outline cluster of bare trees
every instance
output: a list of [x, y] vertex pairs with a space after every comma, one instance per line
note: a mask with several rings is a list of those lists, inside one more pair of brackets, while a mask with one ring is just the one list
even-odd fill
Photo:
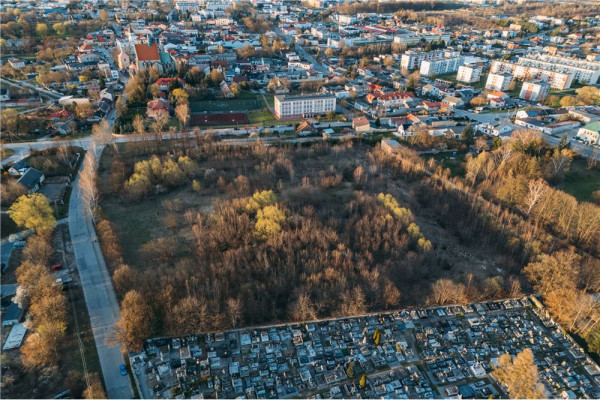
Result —
[[[109, 150], [111, 165], [116, 165], [100, 187], [112, 187], [106, 197], [119, 199], [130, 174], [142, 175], [156, 184], [160, 182], [166, 162], [177, 164], [188, 159], [195, 172], [180, 185], [166, 188], [179, 191], [191, 185], [195, 194], [217, 196], [210, 211], [199, 211], [176, 200], [164, 201], [161, 212], [168, 235], [158, 236], [137, 249], [139, 257], [124, 260], [117, 228], [107, 221], [100, 221], [98, 229], [105, 255], [113, 271], [114, 284], [123, 299], [123, 319], [119, 326], [122, 341], [137, 349], [149, 335], [162, 333], [178, 335], [278, 320], [306, 320], [325, 316], [358, 314], [368, 311], [397, 307], [400, 301], [445, 304], [522, 295], [520, 267], [532, 257], [551, 251], [553, 240], [541, 227], [526, 220], [538, 212], [547, 192], [537, 187], [543, 183], [543, 167], [528, 162], [520, 153], [541, 151], [535, 138], [523, 137], [515, 148], [501, 148], [480, 161], [483, 166], [467, 168], [471, 185], [480, 185], [480, 192], [421, 158], [415, 151], [403, 148], [392, 157], [376, 147], [361, 162], [356, 159], [352, 143], [332, 145], [324, 142], [304, 149], [258, 145], [237, 147], [214, 143], [210, 137], [199, 136], [163, 144], [158, 150], [170, 154], [166, 158], [145, 156], [154, 151], [137, 142], [124, 151]], [[441, 217], [438, 223], [464, 243], [488, 249], [490, 254], [502, 254], [502, 264], [511, 276], [487, 276], [463, 274], [448, 279], [444, 271], [453, 268], [444, 248], [433, 244], [422, 234], [414, 215], [421, 208]], [[487, 183], [510, 163], [510, 170], [529, 177], [517, 214], [480, 196], [495, 187]], [[389, 177], [411, 183], [416, 198], [405, 204], [401, 195], [389, 187]], [[577, 322], [582, 335], [593, 337], [594, 328]], [[593, 312], [585, 309], [574, 319], [589, 321]]]
[[573, 156], [568, 149], [559, 147], [551, 149], [545, 148], [537, 133], [528, 131], [519, 131], [512, 141], [491, 152], [482, 152], [476, 157], [468, 157], [466, 163], [466, 181], [480, 190], [489, 198], [498, 200], [527, 217], [537, 226], [542, 225], [550, 232], [588, 252], [597, 255], [600, 248], [600, 206], [586, 202], [579, 202], [572, 196], [560, 190], [552, 188], [547, 182], [559, 181], [569, 168]]
[[600, 348], [597, 342], [600, 337], [600, 302], [596, 295], [600, 289], [600, 260], [579, 255], [572, 249], [560, 251], [549, 255], [542, 255], [536, 260], [528, 264], [523, 271], [532, 284], [535, 291], [543, 295], [545, 303], [552, 314], [566, 329], [585, 338], [591, 345], [596, 340], [596, 347], [590, 346], [592, 351], [599, 352]]
[[66, 299], [59, 285], [55, 282], [55, 278], [49, 271], [48, 264], [53, 252], [51, 241], [52, 232], [48, 230], [33, 236], [29, 239], [23, 253], [24, 261], [17, 269], [16, 274], [19, 285], [15, 300], [23, 308], [28, 308], [31, 319], [30, 329], [34, 331], [27, 338], [21, 350], [21, 361], [26, 368], [33, 369], [40, 369], [57, 367], [59, 359], [58, 353], [64, 339], [67, 325]]
[[97, 177], [96, 172], [98, 163], [95, 142], [92, 141], [84, 160], [82, 169], [79, 175], [79, 186], [81, 190], [81, 195], [86, 211], [91, 218], [95, 221], [99, 197], [99, 192], [97, 186]]
[[498, 361], [498, 365], [494, 369], [492, 376], [506, 388], [511, 399], [532, 399], [545, 398], [547, 394], [543, 384], [539, 382], [538, 368], [535, 363], [533, 353], [530, 349], [526, 348], [515, 356], [514, 359], [507, 353], [501, 356]]
[[[205, 173], [195, 175], [201, 193], [221, 193], [211, 212], [200, 212], [181, 205], [178, 201], [163, 201], [165, 227], [178, 234], [153, 239], [139, 248], [139, 258], [124, 260], [119, 244], [118, 233], [110, 222], [100, 221], [98, 229], [104, 254], [113, 271], [115, 286], [123, 299], [123, 318], [119, 326], [122, 341], [136, 349], [146, 336], [159, 333], [181, 334], [222, 329], [233, 326], [279, 320], [303, 320], [334, 315], [352, 315], [374, 310], [397, 307], [404, 291], [410, 292], [437, 268], [432, 245], [421, 231], [409, 209], [388, 193], [384, 193], [386, 172], [377, 168], [373, 159], [362, 166], [344, 153], [352, 150], [352, 143], [333, 146], [326, 143], [307, 148], [289, 149], [257, 145], [245, 148], [222, 146], [207, 142], [188, 147], [183, 144], [163, 161], [155, 157], [132, 164], [135, 159], [121, 154], [122, 170], [154, 179], [163, 175], [164, 163], [189, 157]], [[336, 160], [333, 165], [314, 168], [313, 163], [329, 159]], [[297, 178], [298, 170], [303, 171], [302, 179]], [[260, 191], [269, 187], [276, 191]]]

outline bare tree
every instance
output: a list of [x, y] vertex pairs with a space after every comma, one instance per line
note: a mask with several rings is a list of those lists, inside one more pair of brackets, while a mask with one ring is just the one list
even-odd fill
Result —
[[180, 103], [175, 109], [175, 114], [179, 121], [180, 121], [182, 131], [184, 129], [189, 121], [190, 117], [190, 112], [189, 105], [186, 103]]
[[526, 196], [522, 207], [522, 211], [528, 216], [529, 216], [532, 210], [546, 192], [548, 187], [544, 179], [537, 179], [535, 180], [530, 180], [528, 183], [528, 191]]
[[241, 315], [241, 302], [239, 298], [229, 298], [227, 301], [227, 309], [232, 327], [236, 327], [239, 322]]
[[63, 145], [59, 146], [57, 150], [57, 157], [62, 163], [66, 165], [70, 165], [71, 152], [67, 146], [63, 144]]
[[458, 284], [448, 279], [439, 279], [433, 284], [432, 289], [432, 299], [435, 304], [445, 304], [453, 302], [457, 303], [462, 302], [466, 300], [466, 287], [462, 284]]
[[97, 161], [96, 148], [92, 141], [92, 144], [89, 148], [86, 156], [84, 160], [84, 165], [79, 177], [79, 184], [86, 211], [95, 222], [97, 206], [99, 198], [99, 192], [97, 188], [96, 177]]
[[309, 320], [316, 319], [317, 316], [314, 305], [308, 294], [303, 292], [299, 294], [296, 300], [292, 306], [291, 316], [294, 320], [299, 321], [305, 321]]
[[492, 375], [496, 380], [506, 387], [510, 398], [515, 399], [530, 399], [545, 398], [544, 386], [539, 382], [538, 369], [534, 362], [533, 354], [530, 349], [525, 349], [512, 360], [508, 353], [501, 356], [498, 363], [498, 366], [494, 368]]
[[110, 125], [106, 119], [102, 119], [100, 123], [93, 125], [92, 132], [97, 142], [103, 145], [109, 144], [112, 138], [112, 134]]
[[587, 168], [590, 169], [594, 168], [597, 164], [598, 163], [598, 159], [600, 156], [600, 150], [598, 147], [590, 146], [587, 151]]

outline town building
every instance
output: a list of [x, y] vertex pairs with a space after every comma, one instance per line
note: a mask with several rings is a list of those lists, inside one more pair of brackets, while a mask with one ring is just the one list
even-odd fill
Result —
[[429, 77], [446, 74], [458, 71], [459, 67], [464, 63], [464, 57], [451, 57], [449, 58], [444, 58], [440, 60], [424, 60], [421, 64], [420, 68], [420, 72], [421, 76], [425, 76]]
[[438, 50], [427, 52], [422, 52], [411, 50], [404, 52], [401, 58], [401, 67], [409, 70], [420, 69], [422, 61], [433, 61], [440, 60], [444, 58], [444, 50]]
[[570, 88], [573, 81], [573, 74], [561, 72], [540, 68], [536, 66], [532, 66], [496, 60], [491, 63], [490, 74], [512, 74], [515, 78], [523, 80], [536, 80], [550, 83], [552, 88], [562, 90]]
[[543, 82], [524, 82], [520, 92], [519, 98], [533, 102], [542, 102], [547, 96], [549, 92], [550, 88], [550, 84]]
[[478, 66], [474, 65], [461, 65], [458, 69], [457, 77], [456, 80], [460, 82], [471, 83], [475, 83], [480, 81], [481, 76], [482, 72], [482, 68]]
[[520, 57], [518, 63], [526, 66], [569, 74], [573, 75], [573, 81], [583, 84], [593, 85], [597, 83], [600, 76], [600, 62], [584, 60], [571, 57], [564, 57], [545, 54], [537, 55], [524, 57]]
[[40, 171], [34, 168], [30, 168], [16, 181], [26, 188], [29, 194], [36, 193], [40, 188], [46, 176]]
[[274, 97], [274, 103], [275, 117], [278, 119], [288, 119], [303, 118], [326, 114], [330, 112], [335, 112], [336, 104], [336, 97], [333, 95], [304, 95], [292, 96], [278, 95]]
[[507, 91], [513, 79], [513, 75], [506, 73], [490, 73], [488, 76], [485, 87], [487, 90], [500, 91]]
[[576, 137], [584, 141], [589, 143], [596, 144], [600, 143], [600, 122], [593, 122], [584, 126], [579, 129]]

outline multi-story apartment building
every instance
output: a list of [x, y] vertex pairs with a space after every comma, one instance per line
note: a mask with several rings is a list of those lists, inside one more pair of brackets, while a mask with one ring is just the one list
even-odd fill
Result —
[[196, 1], [184, 0], [176, 0], [175, 4], [175, 8], [181, 13], [192, 12], [197, 12], [199, 9], [199, 5]]
[[410, 70], [412, 70], [420, 68], [422, 62], [426, 60], [431, 61], [439, 60], [444, 58], [444, 50], [438, 50], [427, 52], [420, 52], [409, 50], [402, 55], [401, 62], [401, 67]]
[[564, 73], [531, 66], [496, 60], [492, 62], [490, 72], [494, 74], [501, 74], [506, 73], [514, 75], [515, 78], [523, 80], [536, 80], [550, 83], [551, 87], [557, 89], [562, 90], [570, 88], [573, 80], [573, 73]]
[[584, 60], [575, 58], [550, 55], [550, 54], [539, 54], [534, 56], [520, 57], [518, 63], [522, 65], [558, 72], [563, 73], [569, 73], [573, 75], [573, 80], [580, 83], [593, 85], [597, 83], [600, 76], [600, 62]]
[[421, 63], [420, 70], [420, 75], [430, 77], [449, 73], [456, 72], [460, 66], [464, 63], [464, 57], [453, 57], [451, 58], [444, 58], [440, 60], [430, 61], [426, 60]]
[[507, 91], [513, 79], [513, 75], [506, 73], [490, 73], [488, 76], [485, 87], [487, 90], [500, 91]]
[[332, 95], [310, 95], [286, 96], [280, 95], [274, 97], [274, 105], [275, 117], [278, 119], [288, 119], [303, 118], [326, 114], [330, 112], [335, 112], [336, 104], [336, 97]]
[[478, 66], [474, 65], [463, 65], [458, 68], [457, 81], [468, 83], [472, 83], [479, 82], [482, 72], [482, 68]]
[[547, 96], [549, 92], [550, 88], [550, 84], [546, 82], [524, 82], [520, 92], [520, 98], [528, 101], [535, 102], [540, 102], [544, 100]]
[[449, 33], [430, 33], [420, 34], [412, 32], [407, 31], [394, 35], [394, 43], [403, 44], [416, 44], [422, 41], [424, 41], [428, 43], [440, 41], [444, 41], [445, 43], [449, 43], [451, 37]]

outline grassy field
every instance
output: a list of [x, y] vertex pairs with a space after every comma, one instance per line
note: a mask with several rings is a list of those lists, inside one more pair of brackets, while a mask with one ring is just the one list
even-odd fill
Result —
[[190, 102], [190, 110], [192, 113], [197, 112], [217, 112], [240, 111], [247, 111], [261, 109], [263, 103], [255, 96], [252, 98], [220, 99], [216, 100], [196, 100]]
[[600, 190], [600, 168], [587, 169], [587, 162], [584, 158], [579, 158], [574, 160], [569, 171], [565, 176], [563, 183], [559, 187], [559, 188], [572, 195], [579, 201], [590, 201], [592, 193], [597, 190]]
[[[444, 169], [448, 168], [451, 172], [451, 176], [459, 176], [464, 177], [465, 173], [465, 165], [464, 167], [465, 157], [466, 153], [458, 153], [456, 157], [452, 157], [453, 151], [447, 151], [433, 155], [433, 157]], [[423, 155], [423, 159], [428, 159], [431, 155]]]

